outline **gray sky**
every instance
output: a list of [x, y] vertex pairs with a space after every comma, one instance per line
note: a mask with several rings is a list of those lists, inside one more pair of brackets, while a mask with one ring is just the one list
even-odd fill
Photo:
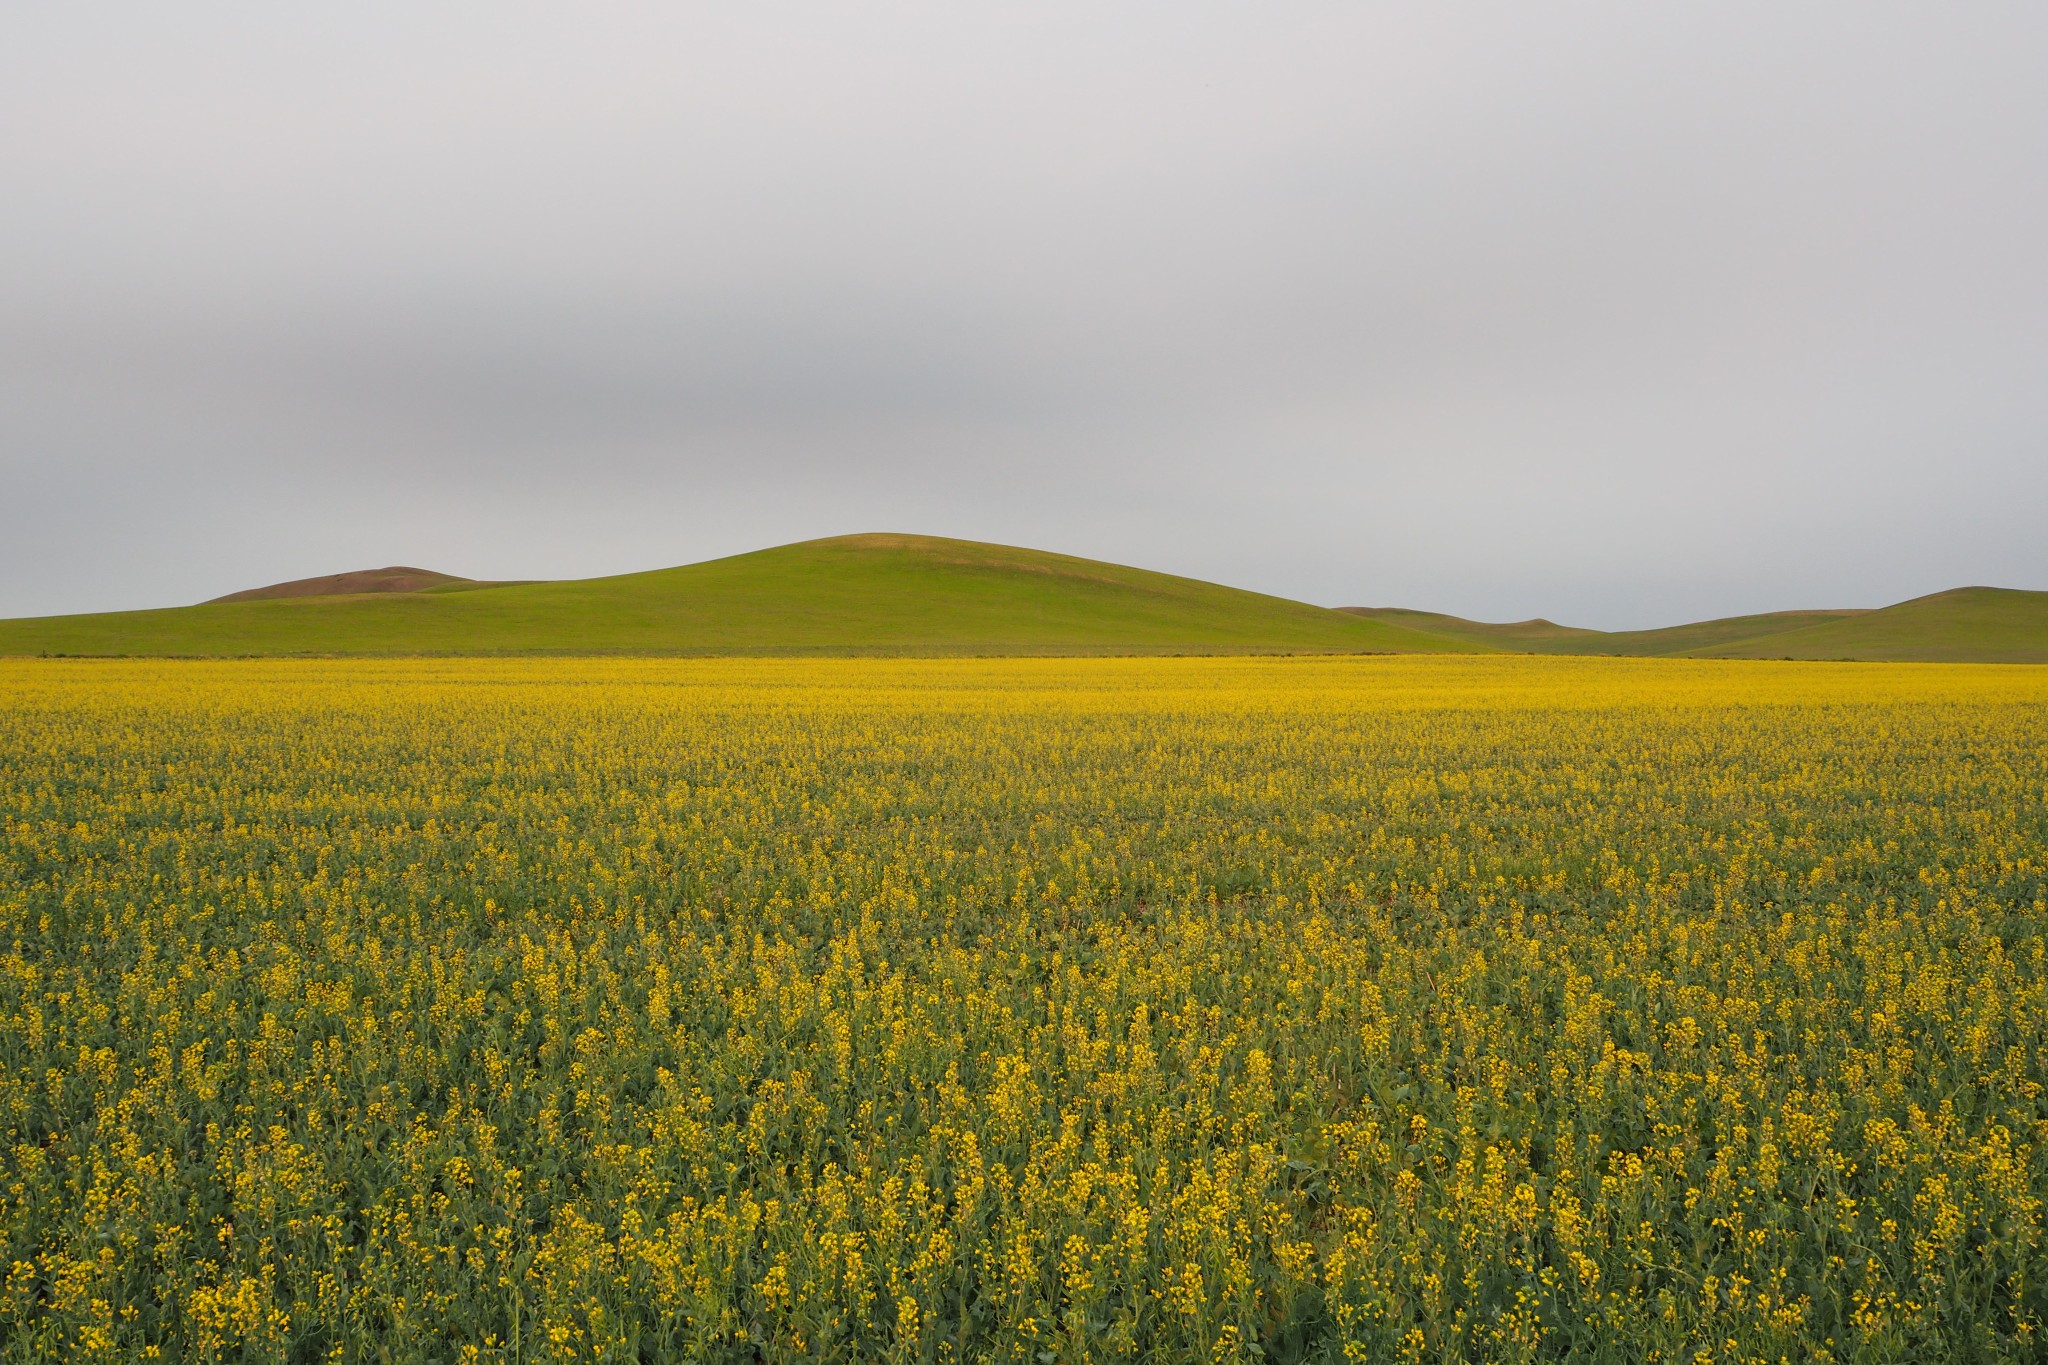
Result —
[[1019, 543], [1181, 572], [1324, 603], [1398, 605], [1619, 628], [1778, 607], [1879, 604], [1967, 582], [2048, 589], [2048, 15], [2042, 4], [794, 4], [81, 4], [14, 6], [0, 24], [0, 616], [173, 604], [275, 580], [399, 562], [481, 577], [578, 576], [665, 566], [823, 534], [897, 529]]

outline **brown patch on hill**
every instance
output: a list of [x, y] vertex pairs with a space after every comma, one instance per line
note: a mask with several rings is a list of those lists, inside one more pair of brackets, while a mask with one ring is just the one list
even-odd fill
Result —
[[[1063, 554], [997, 544], [902, 533], [860, 533], [822, 539], [805, 543], [860, 550], [908, 550], [920, 552], [927, 563], [974, 569], [998, 569], [1101, 584], [1133, 590], [1159, 592], [1152, 581], [1166, 576]], [[1121, 571], [1115, 575], [1099, 572], [1106, 567]]]
[[473, 580], [408, 566], [390, 566], [384, 568], [356, 571], [285, 582], [236, 592], [209, 600], [209, 604], [336, 595], [387, 593], [409, 593], [450, 584], [467, 584]]

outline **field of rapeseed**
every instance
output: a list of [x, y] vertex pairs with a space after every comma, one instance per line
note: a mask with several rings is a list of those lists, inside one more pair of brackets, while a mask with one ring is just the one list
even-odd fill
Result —
[[2048, 669], [1504, 659], [1095, 661], [4, 663], [0, 684], [0, 1359], [329, 1360], [1583, 1360], [1696, 1362], [2042, 1359], [2048, 1314], [2048, 904]]

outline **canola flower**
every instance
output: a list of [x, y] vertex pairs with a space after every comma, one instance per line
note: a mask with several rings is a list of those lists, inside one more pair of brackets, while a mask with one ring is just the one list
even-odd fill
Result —
[[2048, 1180], [2048, 669], [1561, 659], [15, 662], [0, 671], [0, 1358], [77, 1360], [1684, 1361], [2040, 1360], [2048, 1304], [2041, 1202]]

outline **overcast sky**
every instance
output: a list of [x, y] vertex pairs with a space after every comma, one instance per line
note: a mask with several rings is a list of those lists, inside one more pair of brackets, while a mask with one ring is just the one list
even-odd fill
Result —
[[14, 5], [0, 21], [0, 616], [174, 604], [275, 580], [399, 562], [478, 577], [566, 577], [654, 568], [831, 533], [895, 529], [1025, 544], [1199, 576], [1328, 604], [1397, 605], [1616, 628], [1791, 606], [1872, 606], [1967, 582], [2048, 589], [2048, 5], [2012, 4], [940, 4], [81, 4]]

